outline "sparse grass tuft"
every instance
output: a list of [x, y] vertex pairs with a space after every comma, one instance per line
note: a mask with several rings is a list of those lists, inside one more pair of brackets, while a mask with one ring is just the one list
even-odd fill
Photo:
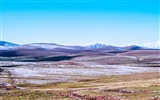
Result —
[[53, 100], [58, 99], [63, 100], [61, 99], [66, 100], [70, 100], [72, 99], [61, 96], [56, 95], [56, 93], [55, 93], [56, 91], [34, 91], [24, 90], [26, 91], [22, 90], [24, 91], [18, 90], [13, 90], [15, 91], [11, 90], [13, 91], [8, 91], [4, 93], [0, 93], [0, 100]]

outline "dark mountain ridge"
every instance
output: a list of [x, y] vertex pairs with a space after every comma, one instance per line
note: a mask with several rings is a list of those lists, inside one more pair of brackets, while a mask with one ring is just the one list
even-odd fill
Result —
[[18, 44], [13, 43], [4, 41], [0, 41], [0, 46], [18, 46]]

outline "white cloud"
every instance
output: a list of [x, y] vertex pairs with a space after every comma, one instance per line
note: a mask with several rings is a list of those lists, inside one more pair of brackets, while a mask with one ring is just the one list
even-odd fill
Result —
[[151, 48], [156, 48], [160, 49], [160, 41], [155, 41], [157, 42], [147, 42], [142, 44], [141, 46], [143, 46]]

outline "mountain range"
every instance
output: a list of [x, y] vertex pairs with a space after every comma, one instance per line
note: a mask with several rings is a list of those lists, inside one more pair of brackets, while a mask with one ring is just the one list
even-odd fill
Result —
[[154, 48], [150, 48], [142, 46], [134, 45], [133, 45], [122, 47], [115, 46], [102, 44], [98, 43], [92, 45], [86, 46], [67, 46], [51, 43], [35, 43], [20, 45], [13, 43], [5, 41], [0, 41], [0, 50], [8, 50], [23, 49], [37, 49], [52, 50], [61, 50], [59, 49], [63, 50], [61, 49], [68, 50], [101, 50], [114, 51], [118, 51], [116, 50], [120, 51], [133, 50], [137, 50], [152, 49], [156, 49]]

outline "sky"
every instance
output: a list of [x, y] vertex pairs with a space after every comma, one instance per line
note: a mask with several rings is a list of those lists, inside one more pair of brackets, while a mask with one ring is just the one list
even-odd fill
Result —
[[36, 43], [55, 43], [65, 45], [88, 45], [96, 43], [100, 43], [110, 45], [114, 45], [121, 46], [131, 44], [141, 44], [141, 43], [157, 41], [160, 39], [159, 26], [160, 21], [159, 20], [160, 16], [159, 9], [160, 9], [159, 4], [160, 4], [159, 0], [1, 0], [0, 27], [1, 36], [1, 40], [7, 41], [19, 44]]

